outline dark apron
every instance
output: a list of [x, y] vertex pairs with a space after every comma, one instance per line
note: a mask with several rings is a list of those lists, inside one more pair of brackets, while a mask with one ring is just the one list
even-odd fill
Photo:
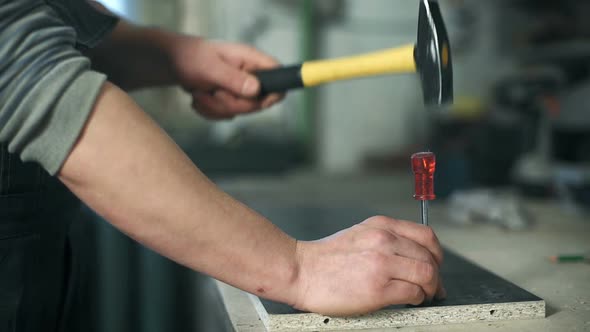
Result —
[[0, 144], [0, 331], [13, 332], [53, 331], [57, 332], [79, 330], [82, 326], [79, 321], [83, 319], [75, 314], [73, 309], [82, 304], [76, 291], [80, 280], [81, 271], [79, 258], [72, 249], [72, 242], [68, 234], [71, 221], [79, 216], [79, 202], [56, 179], [51, 177], [35, 163], [22, 163], [16, 155], [8, 154], [5, 145]]

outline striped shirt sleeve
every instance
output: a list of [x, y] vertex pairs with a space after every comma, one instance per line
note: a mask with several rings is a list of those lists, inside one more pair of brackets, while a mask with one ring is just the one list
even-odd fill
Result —
[[105, 75], [91, 70], [89, 59], [82, 55], [76, 47], [78, 41], [76, 29], [66, 23], [58, 12], [44, 0], [0, 0], [0, 142], [8, 144], [9, 151], [20, 156], [23, 161], [38, 162], [53, 176], [57, 173], [70, 152], [83, 128], [106, 79]]

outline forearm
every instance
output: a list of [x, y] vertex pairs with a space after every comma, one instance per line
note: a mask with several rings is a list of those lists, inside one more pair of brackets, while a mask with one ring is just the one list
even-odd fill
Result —
[[93, 68], [107, 74], [110, 80], [126, 90], [132, 90], [146, 87], [170, 85], [179, 83], [173, 60], [174, 47], [183, 36], [155, 28], [135, 26], [125, 21], [121, 20], [111, 35], [95, 48], [88, 51], [87, 55], [92, 59]]
[[297, 242], [259, 215], [221, 191], [202, 174], [181, 151], [135, 103], [116, 87], [106, 84], [82, 135], [59, 173], [60, 179], [80, 198], [119, 229], [141, 243], [182, 264], [240, 288], [278, 301], [289, 302], [295, 298], [294, 284], [298, 274], [296, 255]]

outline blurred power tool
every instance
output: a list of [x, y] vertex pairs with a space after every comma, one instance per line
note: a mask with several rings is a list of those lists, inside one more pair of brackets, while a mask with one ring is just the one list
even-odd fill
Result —
[[430, 105], [440, 105], [452, 102], [453, 98], [453, 80], [450, 47], [445, 26], [443, 21], [438, 2], [433, 0], [421, 0], [419, 8], [419, 13], [417, 37], [416, 43], [399, 47], [356, 56], [327, 60], [310, 61], [295, 65], [260, 71], [255, 73], [261, 83], [261, 95], [276, 92], [284, 92], [291, 89], [314, 86], [325, 83], [341, 80], [378, 75], [419, 72], [425, 104]]

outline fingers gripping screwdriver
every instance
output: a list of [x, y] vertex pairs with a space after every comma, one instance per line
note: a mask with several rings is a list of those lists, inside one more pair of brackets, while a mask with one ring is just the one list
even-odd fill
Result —
[[420, 152], [412, 155], [411, 158], [412, 169], [415, 179], [415, 191], [414, 198], [421, 201], [421, 216], [423, 225], [428, 225], [428, 200], [435, 200], [434, 187], [434, 176], [436, 161], [434, 153], [430, 152]]

